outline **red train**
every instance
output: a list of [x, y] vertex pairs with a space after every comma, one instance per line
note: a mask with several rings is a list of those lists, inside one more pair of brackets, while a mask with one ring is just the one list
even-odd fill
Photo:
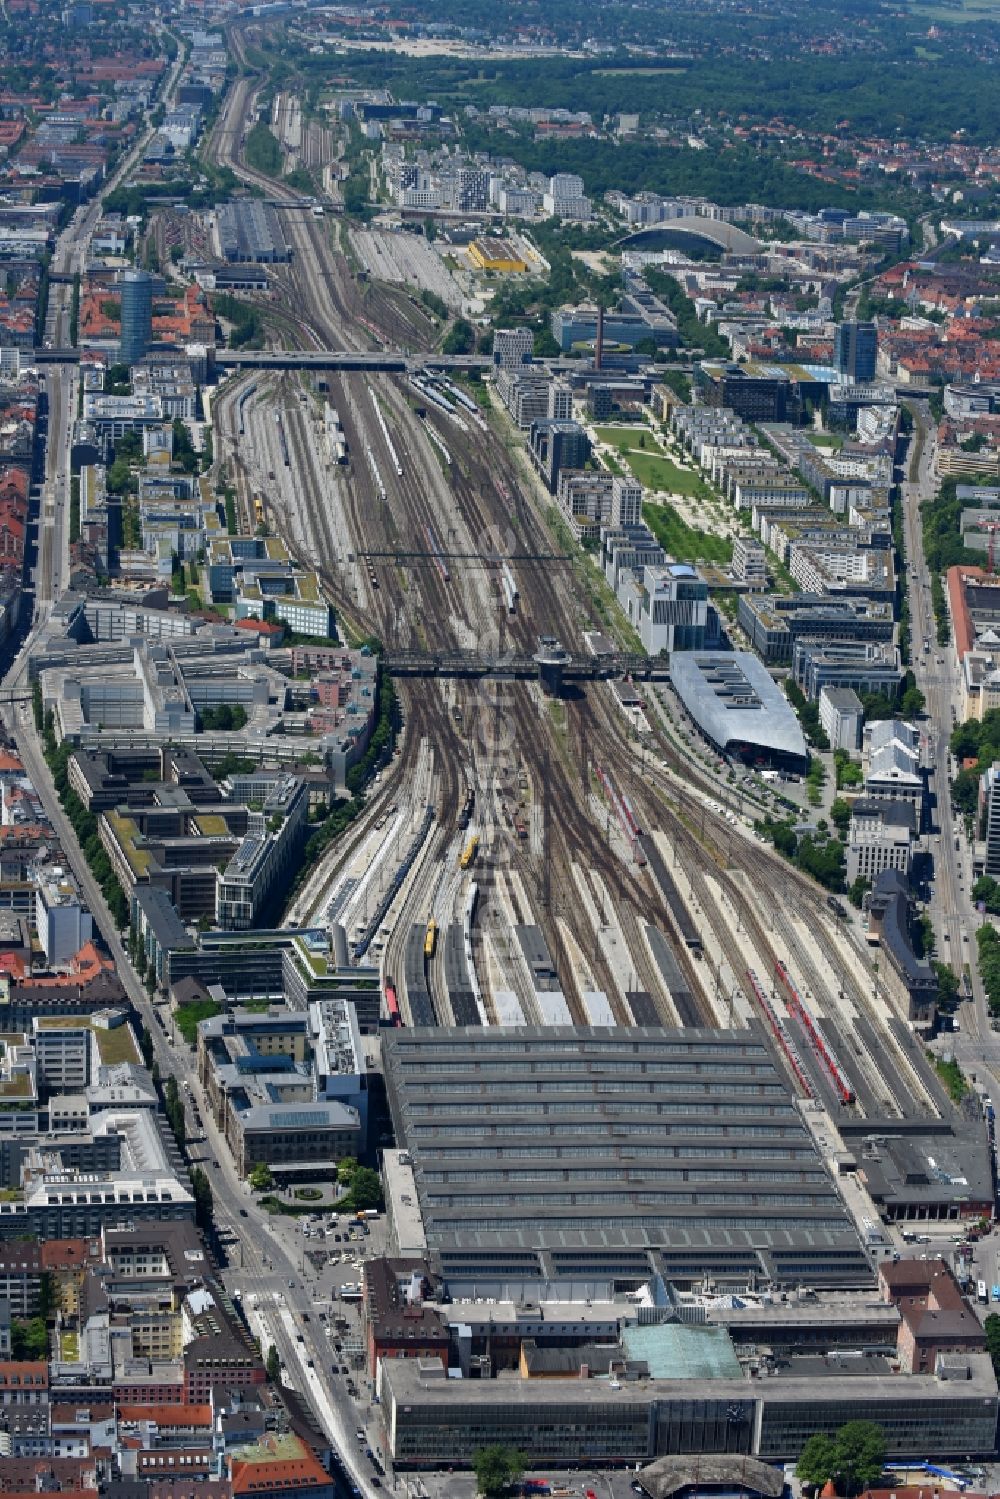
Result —
[[755, 998], [784, 1054], [805, 1097], [814, 1098], [814, 1091], [805, 1071], [801, 1056], [784, 1023], [778, 1015], [755, 973], [748, 969], [747, 974]]
[[788, 1011], [798, 1020], [805, 1030], [815, 1054], [829, 1075], [841, 1104], [854, 1104], [856, 1092], [819, 1026], [815, 1021], [798, 992], [784, 964], [778, 961], [775, 966], [776, 978], [783, 991]]
[[387, 983], [385, 987], [385, 996], [389, 1025], [393, 1027], [400, 1027], [403, 1023], [397, 995], [395, 989], [391, 984]]
[[635, 851], [636, 863], [645, 864], [645, 856], [638, 846], [638, 840], [642, 835], [642, 829], [628, 796], [619, 792], [611, 774], [598, 764], [596, 770], [604, 792], [624, 831]]

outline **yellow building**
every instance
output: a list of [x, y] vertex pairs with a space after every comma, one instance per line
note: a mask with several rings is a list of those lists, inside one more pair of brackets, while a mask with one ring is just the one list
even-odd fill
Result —
[[475, 267], [485, 271], [523, 273], [528, 271], [529, 263], [511, 242], [499, 238], [492, 237], [473, 240], [468, 249], [469, 257]]
[[155, 1361], [170, 1361], [180, 1357], [184, 1347], [184, 1327], [181, 1312], [162, 1308], [150, 1308], [139, 1305], [133, 1308], [128, 1323], [130, 1329], [132, 1353], [133, 1358], [148, 1359]]

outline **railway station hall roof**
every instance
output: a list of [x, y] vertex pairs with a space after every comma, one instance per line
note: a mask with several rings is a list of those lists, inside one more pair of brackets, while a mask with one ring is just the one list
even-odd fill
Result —
[[382, 1045], [387, 1091], [398, 1143], [411, 1161], [426, 1240], [446, 1276], [506, 1273], [526, 1276], [614, 1274], [644, 1281], [657, 1270], [676, 1282], [711, 1274], [744, 1285], [749, 1277], [772, 1283], [867, 1284], [872, 1275], [854, 1228], [761, 1030], [552, 1027], [411, 1029], [388, 1033]]

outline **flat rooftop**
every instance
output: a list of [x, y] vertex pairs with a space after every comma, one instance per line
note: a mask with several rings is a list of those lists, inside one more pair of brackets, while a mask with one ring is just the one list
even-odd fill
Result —
[[[777, 1372], [762, 1381], [728, 1375], [710, 1379], [711, 1399], [782, 1404], [789, 1401], [819, 1405], [847, 1400], [876, 1405], [892, 1399], [912, 1405], [957, 1397], [994, 1403], [996, 1399], [996, 1380], [987, 1354], [964, 1354], [952, 1360], [969, 1377], [944, 1381], [931, 1374], [902, 1375], [890, 1371], [882, 1358], [862, 1361], [869, 1371], [845, 1375], [846, 1359], [801, 1359], [780, 1364]], [[605, 1405], [611, 1398], [616, 1406], [692, 1399], [691, 1382], [683, 1377], [623, 1381], [613, 1391], [607, 1378], [525, 1379], [512, 1372], [491, 1380], [445, 1378], [440, 1365], [429, 1373], [420, 1359], [389, 1359], [383, 1366], [383, 1378], [397, 1407], [501, 1404], [506, 1407], [585, 1405]]]

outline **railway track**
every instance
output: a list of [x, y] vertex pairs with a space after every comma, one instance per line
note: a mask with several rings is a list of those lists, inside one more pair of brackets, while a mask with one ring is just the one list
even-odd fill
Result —
[[[562, 915], [588, 957], [594, 945], [578, 927], [578, 900], [569, 871], [574, 861], [597, 870], [623, 911], [621, 921], [640, 985], [663, 1002], [663, 991], [639, 927], [640, 918], [672, 933], [669, 917], [641, 872], [628, 869], [607, 843], [588, 806], [590, 758], [621, 764], [623, 727], [597, 687], [566, 707], [567, 728], [559, 733], [522, 688], [512, 692], [510, 708], [518, 751], [547, 808], [544, 858], [532, 857], [511, 837], [506, 857], [532, 892], [537, 915], [554, 956], [565, 962], [557, 915]], [[433, 564], [384, 569], [379, 588], [353, 599], [336, 562], [334, 538], [306, 438], [290, 425], [296, 459], [312, 477], [307, 497], [320, 554], [313, 560], [343, 615], [358, 626], [372, 624], [387, 644], [424, 631], [446, 642], [457, 631], [481, 640], [505, 637], [518, 649], [531, 649], [540, 632], [576, 641], [585, 611], [573, 591], [573, 579], [524, 565], [518, 568], [518, 614], [504, 619], [502, 606], [492, 607], [481, 574], [445, 580]], [[421, 331], [393, 296], [370, 287], [360, 291], [343, 256], [332, 245], [327, 222], [292, 213], [285, 217], [294, 259], [276, 274], [275, 285], [297, 340], [360, 349], [372, 340], [411, 342]], [[622, 772], [651, 826], [663, 824], [686, 860], [702, 913], [712, 921], [722, 954], [744, 992], [744, 950], [738, 935], [714, 910], [715, 898], [700, 866], [707, 856], [715, 885], [724, 890], [759, 952], [775, 959], [774, 943], [727, 867], [741, 841], [701, 807], [699, 796], [719, 793], [717, 784], [686, 761], [666, 735], [656, 734], [659, 756], [694, 787], [689, 793], [672, 784], [675, 812], [629, 768]], [[393, 437], [408, 471], [389, 482], [384, 503], [360, 459], [362, 430], [388, 466], [389, 456], [374, 420], [357, 425], [341, 382], [328, 376], [353, 454], [345, 517], [358, 550], [399, 550], [399, 537], [442, 526], [441, 505], [429, 498], [427, 445], [401, 384], [379, 380], [377, 387], [393, 417]], [[516, 530], [519, 549], [547, 551], [551, 542], [533, 504], [524, 497], [513, 463], [499, 440], [487, 446], [475, 428], [463, 434], [430, 406], [426, 417], [453, 455], [450, 489], [456, 524], [471, 538]], [[447, 839], [449, 811], [460, 802], [469, 744], [457, 735], [436, 691], [400, 689], [411, 729], [434, 745], [440, 776], [441, 839]], [[239, 78], [210, 141], [217, 159], [274, 197], [293, 197], [282, 185], [246, 166], [238, 146], [260, 87], [253, 77]], [[693, 994], [701, 994], [701, 973], [681, 943], [671, 944]], [[616, 1005], [616, 989], [599, 954], [594, 975]], [[765, 851], [753, 848], [757, 885]], [[398, 942], [389, 946], [395, 971], [400, 966]], [[695, 819], [708, 829], [698, 839], [690, 827]], [[702, 1004], [705, 1020], [712, 1024], [711, 1006]], [[864, 996], [850, 995], [863, 1014]]]

